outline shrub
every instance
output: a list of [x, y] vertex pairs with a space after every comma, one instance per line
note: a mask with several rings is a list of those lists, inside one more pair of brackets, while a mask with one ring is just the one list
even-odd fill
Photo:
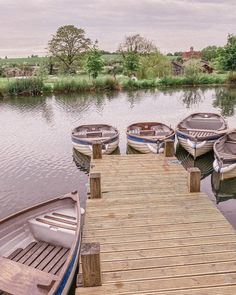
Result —
[[228, 75], [226, 82], [229, 84], [236, 84], [236, 72], [230, 72]]
[[34, 96], [39, 95], [43, 93], [43, 91], [49, 91], [49, 87], [44, 85], [43, 81], [41, 79], [37, 78], [27, 78], [23, 79], [18, 79], [12, 80], [8, 83], [7, 83], [5, 88], [6, 94], [12, 96], [25, 95], [29, 95]]

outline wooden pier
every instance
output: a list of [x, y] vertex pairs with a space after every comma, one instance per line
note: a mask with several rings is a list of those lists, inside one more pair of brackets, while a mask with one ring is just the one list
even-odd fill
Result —
[[[91, 183], [93, 187], [91, 193], [95, 199], [89, 199], [87, 203], [86, 216], [83, 237], [83, 243], [100, 243], [100, 255], [95, 253], [90, 258], [88, 267], [93, 268], [90, 272], [93, 282], [99, 274], [99, 258], [101, 270], [101, 283], [97, 277], [98, 287], [87, 287], [79, 286], [76, 290], [77, 295], [153, 294], [172, 295], [232, 295], [236, 294], [236, 236], [233, 228], [204, 193], [198, 192], [198, 170], [193, 170], [191, 176], [197, 178], [189, 179], [188, 174], [175, 157], [166, 157], [162, 155], [136, 155], [116, 155], [104, 156], [100, 159], [92, 160], [91, 167]], [[82, 274], [78, 280], [83, 285]]]

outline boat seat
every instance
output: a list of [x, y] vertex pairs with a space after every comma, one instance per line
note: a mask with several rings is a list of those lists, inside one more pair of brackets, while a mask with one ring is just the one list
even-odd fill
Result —
[[170, 135], [170, 132], [166, 131], [156, 131], [155, 135], [158, 136], [165, 136]]
[[149, 130], [151, 129], [147, 130], [140, 130], [140, 136], [155, 136], [155, 130]]
[[102, 131], [90, 131], [88, 132], [87, 133], [87, 137], [102, 137]]
[[61, 269], [64, 264], [69, 253], [69, 249], [60, 246], [56, 246], [40, 241], [36, 242], [32, 242], [27, 246], [23, 249], [19, 248], [14, 251], [6, 258], [15, 262], [20, 263], [33, 268], [56, 275], [59, 274]]
[[110, 131], [107, 131], [103, 132], [102, 136], [105, 137], [112, 137], [116, 135], [116, 133], [111, 131], [109, 132]]
[[197, 118], [193, 119], [192, 117], [192, 119], [188, 121], [188, 126], [189, 128], [200, 129], [217, 130], [221, 128], [222, 126], [222, 122], [218, 120], [212, 119], [205, 119]]
[[77, 222], [76, 218], [72, 215], [71, 215], [57, 211], [41, 215], [28, 221], [31, 231], [36, 239], [50, 243], [50, 244], [62, 246], [68, 248], [70, 248], [74, 240], [75, 233], [77, 228]]
[[11, 260], [6, 258], [0, 257], [0, 267], [1, 271], [0, 282], [0, 290], [7, 293], [12, 294], [18, 295], [33, 294], [45, 294], [47, 289], [49, 291], [53, 284], [57, 280], [57, 276], [41, 271], [17, 262]]

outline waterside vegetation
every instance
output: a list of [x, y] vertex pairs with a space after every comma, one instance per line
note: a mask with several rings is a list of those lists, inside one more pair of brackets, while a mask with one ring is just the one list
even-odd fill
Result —
[[28, 95], [34, 96], [49, 93], [72, 93], [102, 91], [148, 89], [179, 86], [220, 85], [236, 85], [236, 65], [234, 61], [236, 54], [236, 35], [228, 35], [227, 44], [223, 47], [210, 46], [200, 51], [194, 51], [193, 47], [187, 52], [163, 55], [154, 43], [138, 34], [125, 37], [123, 42], [118, 47], [117, 52], [111, 54], [103, 52], [99, 49], [97, 41], [93, 42], [85, 36], [85, 31], [72, 25], [67, 25], [59, 28], [48, 43], [48, 57], [41, 58], [31, 55], [30, 60], [35, 62], [34, 66], [21, 59], [10, 65], [8, 58], [0, 59], [0, 97]]

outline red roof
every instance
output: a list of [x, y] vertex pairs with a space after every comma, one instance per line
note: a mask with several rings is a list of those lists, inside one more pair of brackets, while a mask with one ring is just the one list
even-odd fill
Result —
[[194, 51], [194, 48], [192, 47], [191, 46], [190, 51], [184, 52], [183, 51], [182, 58], [185, 59], [197, 58], [201, 59], [202, 55], [203, 54], [199, 51]]

